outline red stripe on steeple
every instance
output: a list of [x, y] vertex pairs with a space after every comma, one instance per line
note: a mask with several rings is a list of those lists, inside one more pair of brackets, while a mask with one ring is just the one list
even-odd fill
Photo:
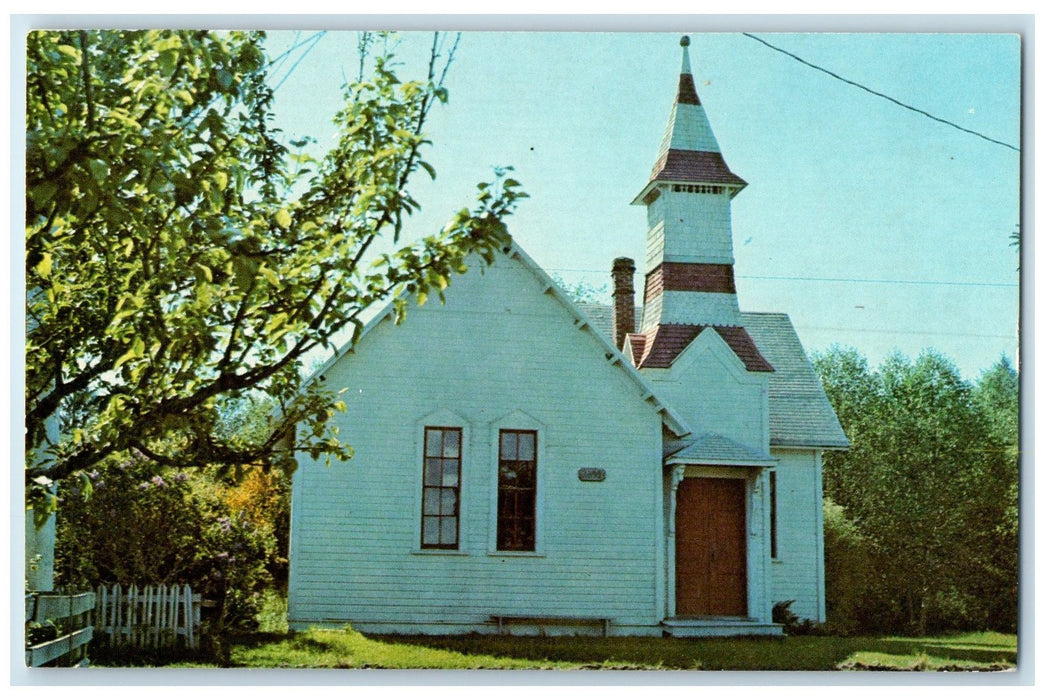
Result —
[[679, 104], [701, 105], [700, 100], [695, 88], [694, 80], [692, 74], [686, 73], [680, 74], [679, 86], [676, 101]]
[[644, 299], [648, 301], [665, 291], [703, 292], [736, 294], [733, 266], [728, 264], [663, 262], [647, 274]]

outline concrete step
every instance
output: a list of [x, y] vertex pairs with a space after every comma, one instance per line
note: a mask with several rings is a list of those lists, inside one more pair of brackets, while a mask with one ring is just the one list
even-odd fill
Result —
[[783, 625], [769, 622], [759, 621], [753, 618], [737, 617], [677, 617], [664, 619], [661, 624], [670, 637], [719, 637], [742, 636], [783, 636]]

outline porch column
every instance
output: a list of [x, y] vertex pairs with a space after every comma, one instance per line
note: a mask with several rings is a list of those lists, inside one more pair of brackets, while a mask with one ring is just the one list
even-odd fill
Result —
[[675, 560], [676, 552], [676, 526], [677, 492], [679, 485], [685, 476], [685, 465], [678, 465], [673, 468], [671, 476], [670, 510], [668, 526], [667, 559], [668, 564], [667, 581], [667, 615], [670, 619], [676, 615], [676, 564]]
[[768, 470], [763, 468], [752, 469], [751, 488], [751, 505], [748, 516], [749, 616], [764, 622], [771, 621], [772, 595], [771, 564], [769, 536], [770, 518]]

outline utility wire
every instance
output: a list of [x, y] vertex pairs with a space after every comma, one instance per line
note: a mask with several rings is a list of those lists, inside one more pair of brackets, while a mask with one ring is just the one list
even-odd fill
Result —
[[850, 85], [887, 100], [899, 106], [927, 117], [931, 119], [1001, 146], [1020, 152], [1018, 147], [987, 136], [981, 133], [961, 126], [953, 122], [943, 119], [923, 110], [898, 100], [854, 81], [845, 78], [829, 70], [808, 61], [786, 50], [776, 46], [750, 33], [744, 32], [744, 35], [759, 42], [772, 49], [790, 57], [801, 63]]
[[940, 336], [1009, 339], [1018, 339], [1018, 333], [1008, 334], [983, 334], [954, 331], [914, 330], [855, 328], [803, 325], [799, 325], [806, 330], [831, 331], [839, 332], [887, 335], [918, 336], [927, 336], [931, 337]]
[[[807, 277], [789, 276], [752, 275], [734, 275], [738, 279], [746, 279], [807, 282], [831, 282], [877, 284], [918, 285], [933, 286], [960, 286], [1010, 288], [1018, 288], [1019, 284], [965, 281], [933, 280], [901, 280], [879, 279]], [[606, 270], [583, 269], [573, 268], [549, 268], [544, 269], [553, 272], [567, 272], [601, 274], [609, 274]]]

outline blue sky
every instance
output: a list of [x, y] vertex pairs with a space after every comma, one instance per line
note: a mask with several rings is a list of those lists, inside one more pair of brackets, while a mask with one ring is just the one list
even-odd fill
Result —
[[[970, 380], [1003, 355], [1016, 359], [1020, 263], [1008, 237], [1019, 221], [1019, 153], [932, 120], [816, 71], [739, 33], [702, 34], [682, 28], [670, 33], [465, 32], [448, 78], [450, 103], [434, 111], [427, 133], [435, 143], [426, 155], [439, 174], [434, 184], [419, 176], [412, 189], [424, 208], [407, 229], [416, 237], [438, 230], [453, 211], [472, 201], [475, 183], [489, 179], [492, 165], [512, 165], [529, 196], [509, 222], [511, 233], [539, 264], [571, 283], [607, 284], [612, 258], [623, 255], [637, 259], [641, 281], [646, 228], [643, 208], [628, 205], [647, 182], [674, 95], [681, 59], [680, 34], [692, 35], [691, 58], [697, 88], [727, 163], [750, 184], [732, 203], [738, 295], [742, 310], [789, 312], [808, 351], [823, 350], [833, 343], [857, 347], [875, 366], [896, 348], [912, 358], [930, 346], [951, 357]], [[848, 79], [971, 130], [1020, 146], [1020, 40], [1013, 34], [778, 34], [758, 32], [757, 36]], [[319, 148], [332, 144], [331, 118], [340, 103], [340, 84], [357, 72], [356, 33], [330, 31], [307, 53], [296, 49], [274, 74], [278, 123], [288, 139], [307, 134], [319, 138]], [[401, 34], [402, 76], [421, 77], [431, 34]], [[314, 32], [269, 32], [274, 57]]]

